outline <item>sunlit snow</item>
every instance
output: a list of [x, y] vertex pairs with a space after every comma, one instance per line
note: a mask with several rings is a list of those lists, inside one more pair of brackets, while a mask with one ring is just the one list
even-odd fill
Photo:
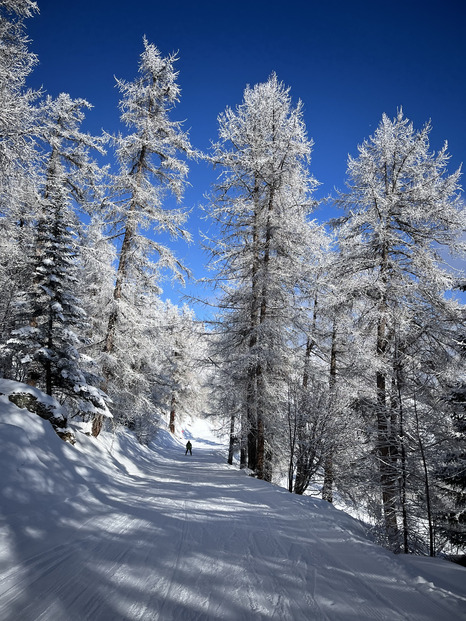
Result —
[[[184, 429], [184, 439], [176, 439], [162, 429], [154, 446], [142, 448], [129, 433], [103, 433], [96, 440], [77, 431], [77, 444], [72, 446], [59, 439], [48, 422], [11, 404], [6, 397], [0, 397], [1, 526], [0, 535], [0, 620], [7, 621], [229, 620], [338, 621], [433, 621], [466, 619], [466, 569], [439, 559], [396, 556], [367, 540], [362, 525], [323, 501], [292, 495], [283, 489], [255, 479], [225, 463], [225, 449], [201, 421]], [[189, 437], [193, 444], [193, 457], [184, 455], [184, 443]]]

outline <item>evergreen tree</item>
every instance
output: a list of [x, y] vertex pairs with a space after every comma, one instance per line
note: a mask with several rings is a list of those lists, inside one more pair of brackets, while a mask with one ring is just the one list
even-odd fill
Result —
[[8, 347], [21, 357], [21, 365], [26, 369], [28, 382], [34, 385], [38, 384], [47, 394], [70, 399], [78, 411], [87, 413], [109, 415], [103, 396], [95, 386], [97, 379], [87, 367], [89, 361], [81, 356], [79, 349], [83, 342], [86, 319], [79, 300], [75, 294], [79, 280], [79, 253], [74, 232], [81, 226], [73, 210], [73, 203], [83, 206], [89, 200], [88, 191], [98, 181], [99, 169], [89, 157], [89, 149], [101, 149], [100, 141], [80, 131], [79, 127], [84, 117], [82, 110], [90, 105], [83, 100], [73, 100], [65, 93], [54, 100], [48, 97], [43, 106], [43, 135], [49, 150], [40, 193], [34, 243], [30, 249], [29, 256], [32, 278], [29, 289], [23, 293], [18, 322], [23, 321], [23, 325], [14, 332], [14, 338], [10, 339]]

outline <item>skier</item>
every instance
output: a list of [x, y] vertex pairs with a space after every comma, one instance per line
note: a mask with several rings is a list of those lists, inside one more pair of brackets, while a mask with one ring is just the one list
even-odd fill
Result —
[[192, 445], [189, 439], [186, 445], [186, 450], [185, 454], [186, 456], [189, 450], [190, 455], [192, 455]]

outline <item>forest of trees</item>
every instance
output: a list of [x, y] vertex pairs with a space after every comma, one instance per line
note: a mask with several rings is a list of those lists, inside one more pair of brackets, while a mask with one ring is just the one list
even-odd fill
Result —
[[[0, 376], [38, 387], [65, 405], [70, 419], [89, 422], [96, 437], [106, 423], [133, 429], [140, 441], [148, 444], [163, 421], [175, 433], [185, 414], [216, 416], [216, 424], [230, 432], [229, 460], [262, 479], [286, 485], [293, 494], [311, 493], [355, 509], [370, 522], [379, 541], [394, 551], [434, 555], [466, 545], [466, 444], [465, 308], [454, 293], [465, 288], [465, 273], [448, 266], [450, 256], [464, 256], [466, 221], [459, 171], [449, 172], [447, 146], [434, 153], [429, 144], [430, 124], [416, 130], [400, 109], [393, 119], [384, 114], [375, 132], [358, 147], [358, 157], [348, 159], [346, 191], [331, 199], [342, 215], [322, 224], [312, 219], [318, 182], [311, 173], [312, 140], [307, 136], [301, 101], [294, 105], [289, 90], [273, 73], [265, 82], [245, 89], [240, 105], [219, 115], [218, 138], [209, 153], [199, 153], [173, 114], [180, 97], [174, 54], [166, 57], [145, 39], [133, 82], [118, 81], [122, 129], [118, 135], [91, 136], [82, 129], [89, 103], [62, 93], [56, 99], [28, 88], [27, 79], [37, 61], [28, 46], [25, 21], [39, 10], [32, 0], [0, 0], [0, 332]], [[161, 301], [161, 278], [167, 271], [183, 282], [190, 274], [163, 239], [191, 237], [182, 200], [192, 158], [201, 159], [219, 173], [204, 208], [215, 234], [204, 240], [217, 307], [210, 321], [198, 322], [192, 309]]]

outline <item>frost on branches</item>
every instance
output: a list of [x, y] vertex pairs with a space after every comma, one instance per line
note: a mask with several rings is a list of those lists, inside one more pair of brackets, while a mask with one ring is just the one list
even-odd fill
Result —
[[221, 290], [221, 318], [219, 348], [228, 356], [224, 362], [235, 383], [235, 388], [243, 401], [239, 409], [238, 432], [241, 436], [242, 460], [261, 478], [271, 480], [275, 427], [281, 427], [277, 407], [283, 386], [281, 379], [288, 365], [289, 343], [298, 312], [295, 306], [295, 296], [302, 284], [304, 260], [308, 247], [313, 245], [314, 230], [306, 220], [313, 206], [310, 196], [316, 183], [308, 171], [312, 142], [308, 140], [302, 116], [301, 101], [293, 108], [289, 92], [273, 73], [267, 82], [245, 90], [243, 103], [234, 110], [228, 108], [219, 118], [219, 142], [215, 143], [211, 163], [221, 171], [212, 194], [210, 210], [211, 217], [218, 222], [220, 238], [211, 242], [212, 267], [216, 270], [215, 282]]
[[[182, 131], [181, 123], [170, 119], [170, 113], [179, 99], [180, 91], [174, 66], [177, 56], [162, 57], [158, 49], [145, 40], [139, 66], [139, 76], [132, 82], [116, 81], [122, 96], [120, 104], [122, 122], [133, 132], [113, 138], [120, 170], [113, 180], [111, 207], [108, 214], [109, 222], [114, 223], [113, 235], [119, 240], [116, 277], [112, 308], [109, 315], [102, 358], [107, 390], [111, 394], [120, 390], [119, 382], [113, 382], [120, 373], [122, 360], [114, 358], [118, 343], [122, 343], [129, 319], [135, 310], [134, 302], [141, 290], [153, 295], [160, 293], [159, 284], [162, 275], [167, 269], [182, 280], [187, 271], [175, 257], [169, 248], [157, 240], [157, 234], [164, 233], [189, 240], [191, 236], [183, 227], [187, 214], [179, 208], [168, 208], [166, 203], [171, 198], [178, 202], [182, 199], [188, 168], [183, 156], [194, 155], [187, 134]], [[136, 312], [132, 328], [138, 330], [139, 317]], [[143, 394], [150, 395], [150, 389], [147, 384]], [[128, 374], [135, 370], [128, 368]]]
[[97, 413], [110, 417], [103, 394], [96, 386], [99, 380], [92, 370], [92, 361], [80, 354], [86, 320], [80, 301], [75, 294], [79, 280], [79, 252], [74, 233], [81, 227], [73, 209], [73, 204], [84, 204], [87, 199], [87, 192], [96, 182], [96, 168], [89, 156], [89, 149], [101, 149], [99, 141], [79, 131], [79, 126], [83, 119], [82, 107], [90, 107], [84, 100], [73, 100], [67, 95], [62, 94], [55, 101], [48, 97], [44, 103], [42, 130], [44, 145], [48, 150], [41, 181], [42, 185], [38, 190], [38, 203], [33, 242], [27, 253], [31, 276], [28, 286], [17, 305], [18, 311], [17, 326], [7, 344], [17, 362], [18, 370], [31, 385], [39, 385], [47, 394], [71, 400], [71, 410], [91, 417]]
[[[442, 401], [453, 382], [460, 356], [453, 346], [461, 320], [460, 308], [456, 302], [445, 297], [445, 291], [453, 287], [458, 277], [444, 265], [442, 247], [453, 253], [460, 248], [460, 236], [465, 227], [465, 213], [460, 197], [459, 170], [452, 174], [447, 173], [448, 156], [446, 143], [437, 154], [429, 151], [429, 123], [417, 132], [400, 111], [393, 121], [385, 115], [374, 135], [359, 147], [359, 156], [348, 161], [348, 193], [340, 195], [338, 202], [347, 212], [338, 231], [341, 254], [341, 274], [347, 279], [346, 294], [361, 334], [365, 334], [367, 386], [360, 391], [359, 410], [372, 424], [371, 439], [374, 443], [383, 507], [385, 536], [391, 549], [409, 551], [409, 537], [414, 534], [409, 513], [420, 509], [409, 503], [413, 485], [424, 491], [425, 504], [423, 517], [428, 523], [431, 555], [433, 553], [433, 516], [436, 499], [431, 483], [434, 445], [429, 438], [434, 427], [438, 439], [449, 434], [446, 402]], [[409, 438], [415, 438], [415, 447], [411, 448]]]

